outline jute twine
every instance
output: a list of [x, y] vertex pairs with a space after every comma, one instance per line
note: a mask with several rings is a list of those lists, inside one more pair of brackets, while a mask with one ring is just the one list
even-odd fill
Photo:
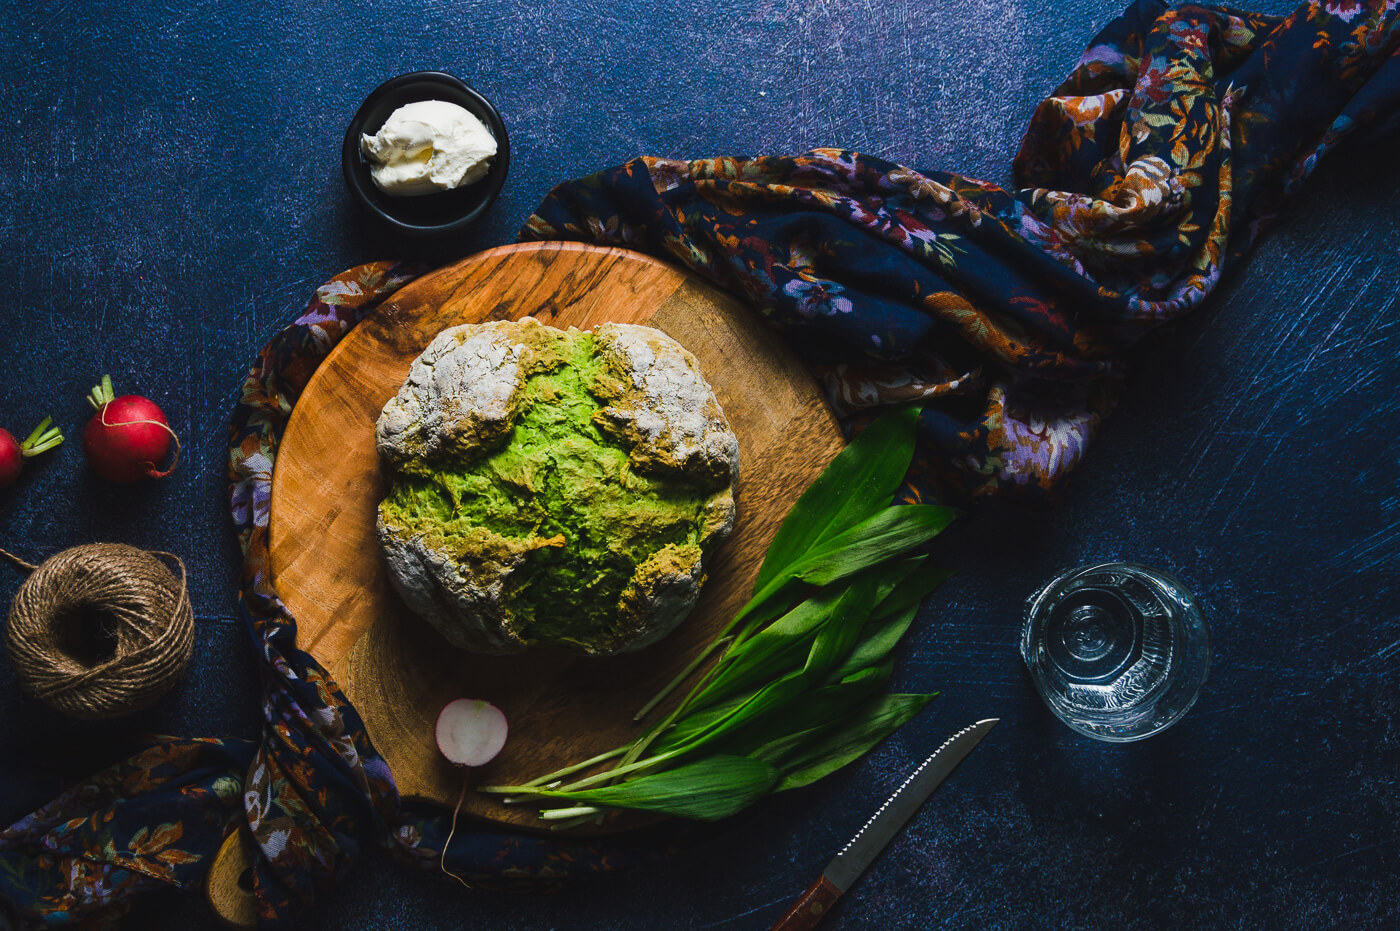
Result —
[[[1, 549], [0, 554], [32, 572], [16, 592], [9, 614], [6, 648], [24, 689], [62, 712], [84, 719], [110, 718], [147, 708], [168, 692], [181, 676], [193, 649], [194, 624], [183, 562], [170, 553], [151, 553], [124, 544], [81, 545], [58, 553], [36, 567]], [[165, 557], [179, 566], [179, 579], [158, 557]]]

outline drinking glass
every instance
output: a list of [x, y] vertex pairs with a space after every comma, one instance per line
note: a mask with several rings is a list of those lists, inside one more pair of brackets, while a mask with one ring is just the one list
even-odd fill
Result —
[[1175, 723], [1192, 707], [1208, 674], [1211, 655], [1209, 629], [1195, 597], [1177, 580], [1161, 570], [1130, 562], [1111, 562], [1077, 568], [1053, 580], [1031, 600], [1022, 632], [1021, 652], [1041, 697], [1063, 722], [1081, 734], [1104, 741], [1125, 742], [1146, 738]]

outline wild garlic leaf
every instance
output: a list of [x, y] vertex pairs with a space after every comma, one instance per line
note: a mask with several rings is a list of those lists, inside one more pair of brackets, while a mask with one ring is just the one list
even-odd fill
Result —
[[[788, 676], [774, 687], [763, 685], [704, 709], [685, 713], [652, 747], [651, 752], [658, 755], [678, 750], [691, 751], [698, 747], [720, 744], [728, 750], [742, 753], [756, 744], [750, 732], [755, 728], [784, 731], [806, 727], [805, 721], [819, 722], [839, 715], [853, 704], [885, 686], [892, 673], [893, 661], [886, 661], [852, 672], [833, 676], [826, 682], [821, 682], [821, 672], [809, 669]], [[740, 735], [738, 749], [730, 740], [736, 733]]]
[[[883, 688], [893, 675], [893, 659], [886, 659], [876, 664], [857, 669], [835, 680], [835, 684], [843, 688], [852, 690], [861, 689], [869, 689], [873, 690]], [[831, 682], [822, 687], [832, 687]]]
[[799, 656], [816, 631], [827, 619], [841, 595], [841, 591], [833, 589], [818, 591], [786, 613], [739, 644], [730, 647], [721, 657], [704, 688], [691, 701], [688, 707], [703, 708], [727, 697], [752, 684], [770, 680], [786, 658]]
[[713, 756], [658, 772], [635, 777], [616, 785], [570, 791], [538, 789], [533, 792], [540, 796], [565, 799], [577, 803], [660, 812], [676, 816], [708, 821], [718, 820], [738, 812], [773, 789], [782, 774], [762, 760], [741, 756]]
[[829, 670], [842, 661], [856, 643], [861, 629], [868, 619], [875, 596], [876, 587], [868, 575], [862, 575], [846, 588], [827, 620], [816, 633], [803, 668], [803, 673], [814, 683], [820, 682]]
[[754, 755], [762, 748], [790, 733], [819, 731], [883, 690], [888, 683], [891, 667], [881, 667], [866, 670], [843, 681], [804, 690], [797, 699], [782, 708], [781, 713], [753, 716], [741, 722], [734, 718], [728, 727], [714, 732], [704, 743], [709, 752], [742, 755]]
[[[834, 667], [843, 662], [859, 642], [873, 610], [879, 606], [922, 560], [921, 556], [884, 564], [865, 571], [852, 579], [836, 609], [816, 634], [803, 671], [814, 680], [818, 681]], [[841, 610], [848, 600], [850, 606]]]
[[952, 575], [951, 571], [926, 567], [925, 563], [910, 573], [893, 593], [879, 604], [861, 632], [859, 641], [838, 671], [837, 676], [847, 675], [859, 669], [877, 664], [885, 660], [900, 642], [915, 618], [924, 598]]
[[[836, 647], [842, 656], [849, 651], [851, 643], [834, 643], [833, 616], [850, 590], [861, 587], [861, 594], [843, 610], [847, 613], [864, 602], [859, 618], [849, 618], [842, 624], [855, 624], [857, 637], [866, 625], [871, 610], [901, 588], [908, 575], [924, 562], [925, 557], [915, 557], [871, 566], [852, 579], [849, 590], [834, 586], [819, 590], [787, 613], [724, 652], [705, 685], [687, 704], [687, 708], [704, 708], [735, 694], [746, 687], [771, 679], [774, 671], [809, 651], [814, 640], [821, 635], [829, 638], [823, 644], [824, 651]], [[810, 653], [806, 664], [809, 671], [815, 667]]]
[[934, 505], [898, 505], [884, 508], [859, 524], [826, 541], [791, 569], [795, 577], [815, 585], [825, 585], [846, 578], [867, 567], [923, 544], [941, 532], [958, 513], [953, 509]]
[[709, 731], [720, 722], [734, 713], [737, 709], [756, 695], [761, 688], [754, 689], [731, 697], [704, 709], [692, 711], [677, 719], [668, 730], [655, 741], [650, 751], [655, 754], [663, 754], [689, 744], [701, 735]]
[[871, 698], [854, 711], [822, 728], [790, 737], [785, 746], [771, 745], [763, 756], [785, 773], [775, 791], [783, 791], [811, 784], [862, 756], [922, 710], [935, 694], [890, 694]]
[[690, 753], [699, 748], [720, 745], [732, 750], [735, 738], [753, 745], [754, 741], [749, 735], [756, 729], [762, 731], [806, 726], [802, 722], [813, 716], [830, 718], [885, 686], [889, 678], [890, 666], [861, 670], [835, 683], [823, 686], [816, 675], [803, 671], [793, 672], [745, 696], [694, 716], [678, 719], [674, 732], [667, 732], [654, 748], [655, 753]]
[[816, 547], [832, 537], [860, 523], [888, 505], [902, 482], [912, 460], [919, 409], [911, 407], [885, 414], [877, 418], [827, 466], [791, 509], [769, 547], [755, 583], [755, 592], [759, 592]]
[[800, 582], [821, 586], [846, 578], [862, 569], [921, 545], [942, 531], [960, 513], [955, 509], [934, 505], [893, 505], [879, 510], [864, 520], [811, 549], [760, 588], [724, 630], [727, 635], [742, 620], [744, 625], [734, 641], [737, 646], [769, 620], [783, 614]]
[[929, 558], [924, 556], [924, 565], [903, 577], [887, 599], [883, 600], [875, 614], [875, 620], [881, 620], [881, 615], [901, 612], [908, 607], [918, 608], [930, 593], [956, 574], [955, 570], [927, 566]]
[[800, 699], [811, 686], [799, 670], [787, 674], [764, 686], [733, 706], [726, 714], [713, 720], [705, 727], [696, 731], [683, 743], [667, 743], [671, 750], [692, 750], [696, 747], [713, 741], [756, 719], [767, 717], [773, 720], [779, 720], [779, 712]]

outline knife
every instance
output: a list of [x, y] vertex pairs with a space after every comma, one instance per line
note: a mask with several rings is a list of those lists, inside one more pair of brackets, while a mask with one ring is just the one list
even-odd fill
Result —
[[773, 927], [771, 931], [800, 931], [814, 927], [918, 810], [926, 799], [981, 740], [1000, 719], [993, 718], [979, 721], [959, 731], [947, 740], [909, 776], [901, 786], [875, 813], [836, 856], [817, 879]]

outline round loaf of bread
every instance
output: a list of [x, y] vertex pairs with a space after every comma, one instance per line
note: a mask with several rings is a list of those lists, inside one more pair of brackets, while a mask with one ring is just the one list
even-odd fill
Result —
[[641, 649], [676, 628], [696, 602], [708, 556], [732, 528], [735, 510], [732, 489], [738, 473], [738, 443], [693, 355], [658, 329], [607, 323], [589, 332], [551, 328], [530, 317], [521, 320], [464, 325], [442, 331], [415, 361], [399, 393], [386, 404], [376, 425], [376, 443], [389, 487], [377, 513], [379, 537], [391, 580], [409, 608], [426, 619], [456, 646], [487, 653], [511, 653], [539, 645], [598, 655]]

